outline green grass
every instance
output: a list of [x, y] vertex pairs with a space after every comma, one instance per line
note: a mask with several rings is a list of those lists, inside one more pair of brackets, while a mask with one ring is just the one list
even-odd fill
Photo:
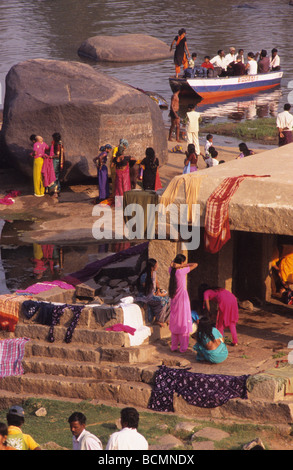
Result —
[[[75, 411], [79, 411], [85, 414], [87, 418], [87, 429], [101, 439], [104, 450], [111, 434], [118, 430], [117, 423], [120, 419], [120, 408], [94, 404], [84, 401], [77, 404], [66, 401], [39, 399], [30, 399], [21, 404], [25, 411], [25, 423], [23, 427], [23, 432], [31, 435], [41, 445], [52, 442], [65, 449], [72, 449], [72, 437], [68, 422], [69, 416]], [[244, 445], [257, 437], [261, 439], [268, 450], [271, 439], [278, 439], [278, 431], [276, 427], [265, 426], [250, 424], [226, 424], [222, 422], [216, 423], [212, 421], [183, 418], [172, 413], [154, 413], [146, 411], [140, 413], [139, 431], [145, 436], [150, 445], [157, 445], [160, 438], [165, 434], [172, 434], [183, 442], [181, 449], [187, 450], [192, 449], [192, 442], [191, 438], [194, 433], [205, 427], [215, 427], [229, 433], [229, 437], [215, 443], [215, 448], [225, 450], [240, 450]], [[183, 421], [195, 423], [193, 432], [181, 431], [176, 430], [176, 424]], [[46, 417], [37, 417], [34, 412], [41, 407], [46, 407], [47, 413]], [[0, 410], [0, 422], [6, 422], [6, 414], [8, 409]], [[195, 441], [202, 441], [198, 437]]]
[[242, 141], [255, 141], [270, 145], [278, 144], [278, 136], [275, 118], [261, 118], [254, 120], [247, 120], [237, 123], [233, 122], [213, 123], [200, 126], [200, 133], [205, 134], [209, 133], [234, 137]]

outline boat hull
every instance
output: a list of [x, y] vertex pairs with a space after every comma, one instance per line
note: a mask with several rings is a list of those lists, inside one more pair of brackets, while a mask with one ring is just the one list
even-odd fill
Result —
[[179, 86], [182, 94], [195, 94], [205, 99], [216, 98], [222, 98], [246, 94], [251, 94], [270, 89], [280, 85], [283, 74], [284, 73], [279, 71], [265, 74], [251, 75], [247, 75], [235, 77], [212, 78], [204, 79], [200, 78], [180, 79], [170, 79], [170, 83], [171, 89]]

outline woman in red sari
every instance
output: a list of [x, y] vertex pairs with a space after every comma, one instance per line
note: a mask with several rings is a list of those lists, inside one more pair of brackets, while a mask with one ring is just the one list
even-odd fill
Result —
[[116, 156], [113, 160], [112, 165], [115, 165], [116, 170], [115, 185], [115, 189], [114, 196], [123, 196], [124, 192], [131, 190], [131, 186], [129, 166], [129, 161], [137, 161], [134, 157], [124, 155], [124, 150], [125, 150], [123, 146], [119, 146]]

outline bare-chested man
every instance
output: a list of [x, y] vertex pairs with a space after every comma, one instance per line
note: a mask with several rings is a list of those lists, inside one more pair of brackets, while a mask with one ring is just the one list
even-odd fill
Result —
[[172, 133], [175, 127], [176, 131], [176, 139], [179, 143], [180, 141], [180, 118], [178, 114], [179, 108], [179, 96], [180, 88], [177, 88], [173, 94], [171, 100], [170, 110], [171, 124], [169, 132], [169, 141], [173, 141], [172, 137]]

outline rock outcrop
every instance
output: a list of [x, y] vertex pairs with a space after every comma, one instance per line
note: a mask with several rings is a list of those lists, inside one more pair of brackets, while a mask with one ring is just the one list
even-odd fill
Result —
[[84, 41], [80, 46], [78, 50], [78, 54], [99, 62], [116, 62], [120, 63], [125, 62], [141, 62], [164, 59], [166, 58], [173, 57], [173, 53], [170, 50], [170, 46], [158, 39], [148, 35], [142, 34], [126, 34], [119, 36], [98, 36], [92, 37]]
[[155, 102], [143, 93], [105, 74], [98, 72], [88, 65], [76, 62], [67, 62], [55, 60], [33, 59], [18, 64], [12, 67], [6, 77], [6, 90], [4, 106], [2, 135], [7, 150], [10, 163], [28, 176], [32, 178], [32, 159], [29, 155], [31, 151], [29, 138], [31, 134], [41, 135], [49, 146], [53, 132], [60, 132], [65, 146], [66, 162], [65, 181], [78, 183], [92, 176], [96, 176], [96, 168], [93, 163], [93, 159], [96, 155], [100, 146], [107, 143], [117, 146], [121, 138], [127, 139], [129, 143], [127, 154], [140, 159], [144, 157], [146, 147], [153, 147], [162, 165], [167, 160], [168, 152], [166, 134], [161, 111]]

